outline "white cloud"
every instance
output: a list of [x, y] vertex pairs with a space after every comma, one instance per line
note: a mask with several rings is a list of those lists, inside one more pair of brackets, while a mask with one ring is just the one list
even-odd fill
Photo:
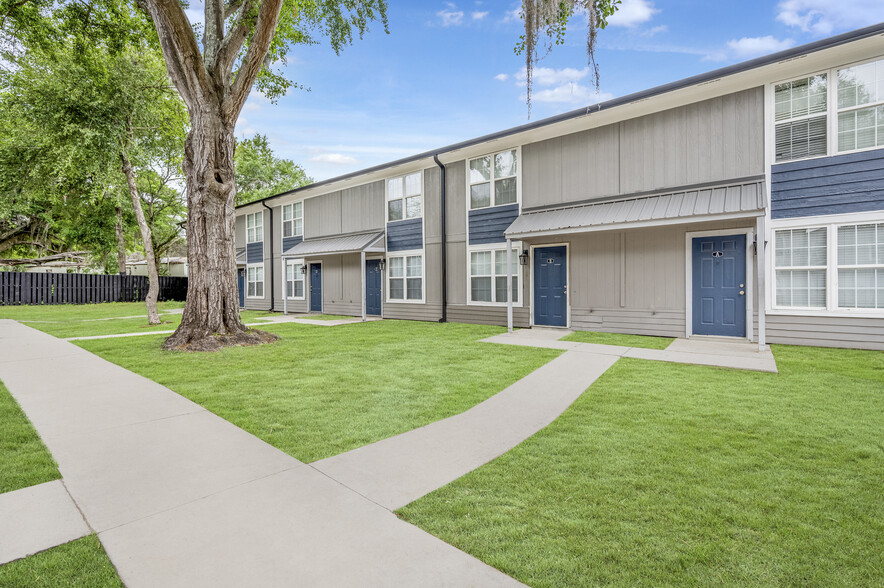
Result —
[[481, 20], [485, 18], [489, 13], [488, 11], [475, 11], [471, 13], [471, 18], [474, 20]]
[[505, 73], [501, 73], [494, 76], [495, 80], [503, 82], [508, 80], [509, 79], [509, 75]]
[[640, 33], [644, 37], [652, 37], [659, 33], [665, 32], [669, 29], [667, 25], [660, 25], [651, 28]]
[[835, 3], [828, 0], [784, 0], [778, 4], [777, 20], [789, 26], [798, 28], [806, 32], [810, 32], [822, 35], [828, 35], [834, 32], [858, 28], [884, 21], [884, 3], [880, 0], [841, 0]]
[[648, 0], [623, 0], [618, 9], [612, 16], [608, 18], [608, 24], [612, 26], [618, 26], [633, 27], [639, 24], [647, 22], [656, 14], [661, 11], [655, 7], [654, 3]]
[[784, 50], [796, 45], [792, 39], [778, 39], [769, 35], [762, 37], [745, 37], [738, 39], [728, 41], [727, 45], [733, 55], [739, 58], [749, 58]]
[[309, 161], [316, 163], [322, 163], [340, 165], [349, 165], [357, 163], [357, 159], [349, 156], [338, 153], [323, 153], [310, 158]]
[[548, 88], [538, 91], [532, 93], [532, 101], [537, 102], [557, 104], [588, 105], [598, 103], [613, 98], [612, 94], [605, 92], [598, 92], [594, 89], [577, 83], [566, 83], [553, 88]]
[[441, 18], [441, 26], [445, 27], [454, 26], [460, 26], [463, 22], [464, 12], [460, 10], [456, 10], [454, 4], [449, 4], [447, 8], [435, 13]]
[[[551, 86], [577, 82], [589, 75], [589, 68], [587, 67], [580, 70], [569, 68], [558, 69], [542, 67], [536, 67], [533, 71], [532, 78], [535, 86]], [[523, 86], [526, 84], [526, 73], [524, 68], [514, 76], [518, 85]]]
[[512, 22], [521, 20], [522, 16], [522, 11], [521, 6], [513, 9], [506, 12], [504, 17], [503, 22]]

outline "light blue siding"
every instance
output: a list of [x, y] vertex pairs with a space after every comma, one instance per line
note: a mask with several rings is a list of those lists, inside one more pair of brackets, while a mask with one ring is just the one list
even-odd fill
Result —
[[469, 211], [469, 241], [470, 245], [505, 242], [504, 230], [510, 226], [519, 214], [519, 208], [517, 204], [493, 207]]
[[264, 260], [263, 242], [247, 243], [247, 263], [253, 264], [262, 263]]
[[780, 164], [772, 167], [772, 187], [771, 208], [774, 219], [884, 210], [884, 149], [874, 150]]
[[423, 238], [422, 219], [419, 218], [387, 223], [387, 251], [399, 251], [423, 249]]

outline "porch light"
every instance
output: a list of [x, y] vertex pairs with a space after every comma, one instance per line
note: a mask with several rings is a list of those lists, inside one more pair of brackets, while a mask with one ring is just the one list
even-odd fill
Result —
[[523, 252], [518, 256], [519, 258], [519, 264], [522, 266], [527, 266], [529, 262], [529, 254], [528, 250], [523, 250]]
[[385, 258], [383, 258], [379, 260], [378, 267], [380, 271], [384, 271], [385, 269], [386, 262]]
[[302, 273], [306, 273], [307, 269], [308, 269], [306, 264], [304, 264], [300, 266]]

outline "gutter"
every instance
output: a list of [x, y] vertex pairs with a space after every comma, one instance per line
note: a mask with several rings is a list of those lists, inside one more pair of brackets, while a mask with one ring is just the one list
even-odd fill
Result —
[[260, 200], [261, 204], [268, 210], [270, 211], [270, 225], [269, 240], [270, 244], [269, 248], [270, 268], [270, 312], [274, 311], [275, 300], [274, 287], [275, 289], [274, 276], [273, 247], [274, 236], [273, 231], [273, 212], [272, 208], [268, 206], [264, 200]]
[[294, 194], [307, 189], [313, 189], [393, 167], [426, 159], [450, 152], [561, 122], [586, 116], [605, 110], [654, 97], [674, 91], [714, 81], [724, 77], [744, 72], [878, 35], [884, 34], [884, 23], [880, 23], [768, 55], [749, 60], [624, 96], [497, 132], [386, 163], [317, 182], [255, 201], [237, 206], [238, 208], [279, 197]]
[[447, 251], [446, 228], [446, 167], [439, 161], [438, 154], [434, 154], [433, 158], [436, 165], [440, 168], [441, 174], [440, 186], [441, 190], [441, 267], [441, 293], [442, 315], [439, 322], [443, 323], [447, 322]]

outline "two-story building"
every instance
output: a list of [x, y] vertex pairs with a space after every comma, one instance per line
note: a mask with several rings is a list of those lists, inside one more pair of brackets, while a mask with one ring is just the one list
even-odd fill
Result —
[[884, 27], [883, 23], [578, 110], [317, 183], [237, 208], [236, 233], [243, 307], [419, 320], [489, 323], [519, 327], [552, 326], [612, 332], [672, 336], [716, 335], [766, 342], [884, 349]]

